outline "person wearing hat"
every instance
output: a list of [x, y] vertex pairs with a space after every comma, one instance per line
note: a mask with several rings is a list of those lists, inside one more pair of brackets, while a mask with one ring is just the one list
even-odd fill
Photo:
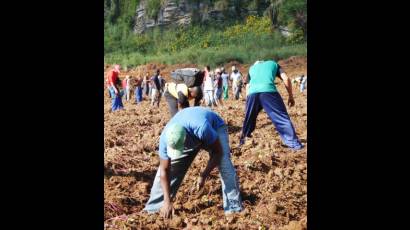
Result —
[[164, 92], [164, 97], [168, 103], [169, 109], [172, 118], [178, 111], [178, 108], [183, 109], [189, 107], [189, 100], [198, 98], [199, 93], [200, 89], [201, 88], [197, 86], [188, 88], [186, 84], [182, 83], [178, 84], [173, 82], [168, 82], [170, 83], [165, 83]]
[[225, 70], [223, 66], [221, 69], [222, 74], [221, 72], [221, 76], [222, 80], [223, 96], [223, 99], [226, 100], [228, 99], [228, 95], [229, 81], [228, 82], [229, 78], [229, 75]]
[[121, 98], [121, 93], [120, 88], [121, 82], [119, 79], [120, 67], [121, 69], [120, 65], [116, 64], [113, 69], [108, 72], [107, 76], [112, 102], [112, 111], [120, 110], [123, 109], [123, 104]]
[[281, 138], [285, 145], [295, 150], [301, 149], [303, 147], [297, 136], [293, 125], [287, 112], [286, 107], [279, 93], [276, 88], [275, 79], [277, 77], [283, 81], [289, 96], [288, 101], [289, 107], [294, 106], [295, 102], [293, 97], [291, 80], [277, 63], [273, 60], [269, 60], [265, 61], [257, 61], [250, 67], [249, 72], [245, 81], [249, 86], [247, 94], [245, 114], [245, 118], [243, 122], [242, 131], [240, 139], [240, 145], [244, 144], [246, 137], [250, 137], [256, 126], [256, 119], [259, 113], [263, 108], [273, 123]]
[[232, 81], [232, 89], [234, 94], [234, 98], [237, 100], [238, 100], [240, 95], [242, 84], [242, 75], [236, 67], [237, 66], [232, 66], [232, 72], [230, 78]]
[[171, 216], [173, 211], [172, 200], [175, 196], [180, 186], [187, 171], [200, 149], [204, 149], [208, 151], [210, 157], [207, 166], [197, 180], [197, 188], [200, 189], [204, 186], [206, 179], [214, 168], [218, 167], [222, 187], [223, 207], [225, 214], [229, 214], [242, 211], [242, 202], [238, 180], [235, 169], [231, 161], [230, 156], [229, 138], [226, 126], [222, 118], [210, 109], [202, 107], [189, 107], [178, 112], [168, 123], [160, 135], [159, 152], [160, 164], [155, 177], [151, 190], [149, 199], [145, 206], [144, 210], [150, 213], [160, 212], [161, 216], [167, 218]]

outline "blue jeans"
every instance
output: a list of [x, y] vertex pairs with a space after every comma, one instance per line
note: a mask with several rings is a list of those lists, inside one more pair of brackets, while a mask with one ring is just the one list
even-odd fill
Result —
[[307, 82], [303, 82], [301, 83], [300, 84], [300, 92], [303, 92], [305, 88], [305, 83]]
[[142, 90], [143, 91], [141, 87], [139, 86], [138, 85], [135, 89], [135, 97], [136, 103], [138, 103], [142, 101], [142, 92], [143, 94]]
[[212, 105], [216, 106], [217, 105], [214, 97], [214, 90], [205, 90], [204, 95], [205, 93], [205, 97], [206, 105], [208, 106], [212, 106]]
[[110, 88], [112, 103], [112, 111], [120, 110], [123, 109], [123, 105], [121, 97], [122, 97], [123, 92], [120, 92], [118, 96], [115, 93], [114, 89], [111, 86]]
[[214, 96], [215, 100], [220, 100], [223, 92], [223, 88], [222, 87], [220, 88], [216, 88], [215, 91], [215, 95]]
[[287, 112], [286, 107], [278, 91], [273, 93], [254, 93], [247, 96], [246, 107], [246, 112], [245, 117], [242, 128], [242, 132], [240, 142], [242, 145], [244, 142], [246, 137], [250, 137], [256, 126], [256, 120], [259, 113], [263, 108], [266, 112], [274, 125], [280, 136], [285, 145], [293, 149], [297, 150], [303, 148], [303, 146], [297, 136], [293, 125]]
[[[226, 126], [222, 126], [217, 131], [220, 143], [221, 143], [223, 152], [220, 164], [218, 167], [222, 186], [223, 207], [226, 214], [242, 211], [242, 201], [239, 186], [239, 181], [234, 167], [231, 161], [230, 156], [229, 138]], [[184, 178], [187, 171], [200, 149], [200, 148], [192, 146], [185, 146], [184, 154], [180, 158], [171, 160], [171, 166], [169, 178], [170, 178], [170, 193], [171, 199], [175, 197], [176, 193]], [[163, 194], [160, 182], [160, 170], [158, 168], [151, 191], [150, 197], [144, 209], [146, 211], [150, 213], [158, 212], [163, 204]], [[213, 152], [207, 151], [211, 154]]]

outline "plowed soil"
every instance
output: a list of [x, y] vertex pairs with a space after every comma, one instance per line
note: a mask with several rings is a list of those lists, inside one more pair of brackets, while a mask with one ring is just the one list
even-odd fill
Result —
[[[247, 140], [243, 146], [238, 147], [240, 133], [244, 116], [245, 98], [234, 100], [230, 91], [230, 98], [220, 107], [213, 108], [225, 121], [228, 126], [232, 158], [239, 177], [244, 209], [241, 213], [225, 217], [222, 206], [221, 185], [216, 168], [206, 183], [202, 195], [190, 191], [200, 172], [205, 168], [208, 158], [208, 153], [202, 150], [192, 164], [178, 192], [174, 203], [175, 215], [172, 220], [165, 220], [157, 214], [148, 214], [141, 211], [149, 197], [150, 189], [160, 161], [157, 153], [160, 133], [170, 118], [166, 102], [162, 97], [160, 108], [150, 107], [147, 97], [138, 106], [132, 102], [124, 102], [125, 110], [110, 113], [110, 100], [106, 92], [104, 100], [104, 141], [105, 145], [104, 158], [104, 209], [105, 229], [251, 229], [278, 229], [299, 230], [306, 229], [307, 215], [307, 90], [302, 94], [295, 85], [293, 89], [296, 106], [287, 109], [298, 135], [305, 147], [298, 151], [293, 151], [284, 146], [274, 126], [264, 111], [259, 114], [256, 128], [251, 139]], [[306, 58], [293, 57], [279, 63], [291, 78], [306, 71]], [[120, 74], [122, 78], [126, 73], [135, 76], [143, 71], [150, 71], [150, 75], [159, 67], [167, 80], [171, 70], [183, 67], [194, 67], [195, 65], [178, 65], [168, 66], [156, 64], [149, 64]], [[278, 80], [277, 87], [285, 102], [287, 102], [287, 93], [282, 82]], [[247, 73], [249, 66], [237, 64], [242, 73]], [[225, 67], [228, 71], [233, 63], [229, 63]]]

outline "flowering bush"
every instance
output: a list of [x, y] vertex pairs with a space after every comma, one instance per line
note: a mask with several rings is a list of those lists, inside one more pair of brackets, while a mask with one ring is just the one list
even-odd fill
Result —
[[265, 17], [248, 16], [244, 25], [240, 24], [235, 25], [227, 28], [224, 33], [224, 36], [226, 39], [230, 39], [238, 37], [242, 37], [250, 33], [251, 34], [259, 36], [264, 35], [270, 34], [272, 32], [271, 28], [271, 24], [269, 18]]

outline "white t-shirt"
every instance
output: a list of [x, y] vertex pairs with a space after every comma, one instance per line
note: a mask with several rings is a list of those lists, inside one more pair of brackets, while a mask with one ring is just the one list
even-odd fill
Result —
[[211, 74], [207, 74], [209, 75], [205, 78], [204, 85], [204, 90], [213, 90], [213, 83], [212, 79]]
[[233, 85], [237, 85], [238, 80], [241, 78], [241, 75], [239, 71], [238, 72], [234, 73], [236, 72], [232, 72], [230, 78], [231, 79], [233, 80]]

